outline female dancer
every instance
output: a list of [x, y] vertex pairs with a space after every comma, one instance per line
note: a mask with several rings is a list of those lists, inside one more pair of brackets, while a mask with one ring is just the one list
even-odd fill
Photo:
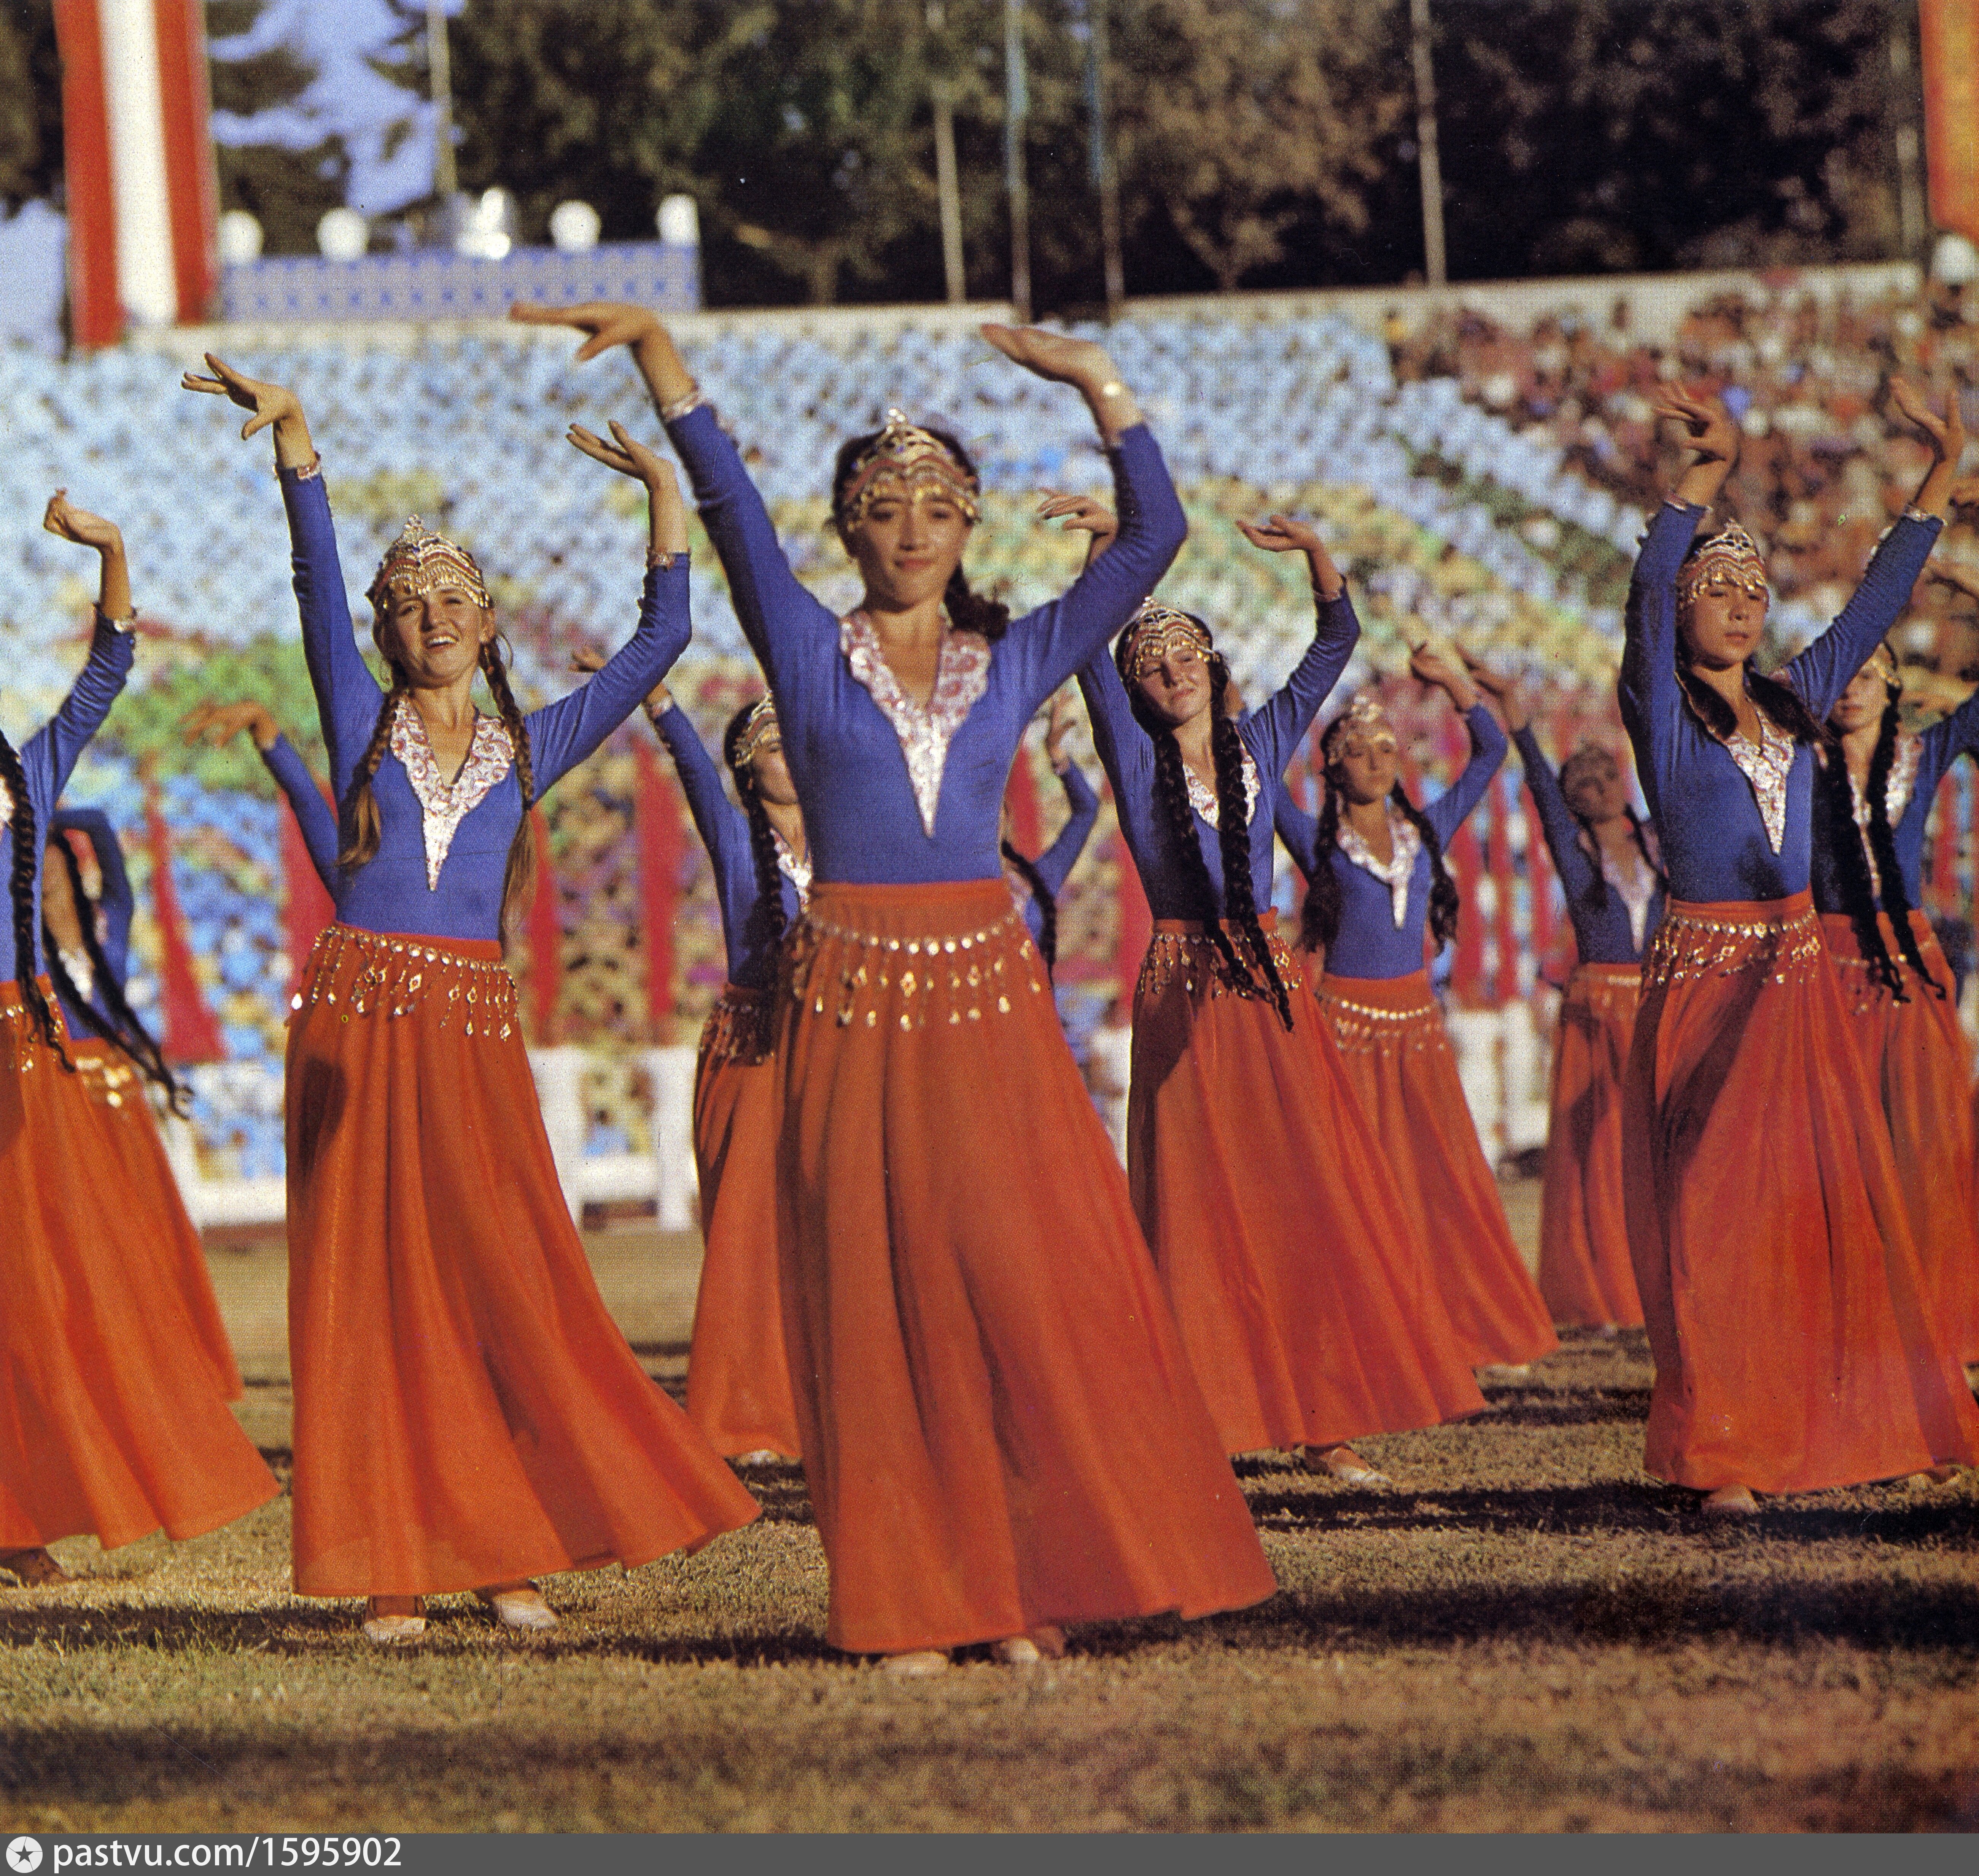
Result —
[[[1129, 1180], [1137, 1211], [1227, 1451], [1291, 1449], [1311, 1471], [1348, 1482], [1386, 1483], [1348, 1443], [1357, 1436], [1414, 1429], [1480, 1410], [1483, 1402], [1439, 1298], [1424, 1240], [1413, 1231], [1330, 1035], [1318, 1019], [1269, 905], [1271, 857], [1268, 830], [1284, 766], [1357, 643], [1360, 628], [1344, 583], [1315, 530], [1278, 515], [1264, 525], [1238, 524], [1265, 552], [1304, 553], [1318, 603], [1315, 639], [1285, 688], [1238, 724], [1230, 711], [1228, 669], [1202, 621], [1149, 600], [1108, 656], [1096, 655], [1079, 674], [1099, 748], [1156, 925], [1135, 996], [1128, 1129]], [[1045, 509], [1093, 530], [1097, 553], [1113, 526], [1111, 515], [1059, 497]]]
[[[166, 1269], [180, 1288], [187, 1314], [224, 1399], [243, 1397], [241, 1378], [212, 1288], [201, 1239], [188, 1215], [144, 1093], [147, 1079], [157, 1086], [177, 1112], [184, 1093], [154, 1039], [125, 997], [129, 935], [135, 901], [120, 842], [106, 814], [93, 809], [64, 809], [53, 816], [43, 878], [42, 922], [44, 954], [71, 1042], [69, 1052], [91, 1096], [110, 1162], [117, 1168], [126, 1209], [146, 1222], [148, 1236], [164, 1254]], [[73, 831], [89, 840], [102, 883], [101, 900], [91, 903], [69, 835]]]
[[694, 1096], [694, 1148], [704, 1251], [688, 1361], [688, 1416], [724, 1456], [799, 1457], [801, 1448], [785, 1344], [778, 1274], [775, 1154], [779, 1121], [773, 1064], [775, 979], [786, 934], [809, 892], [810, 867], [801, 810], [786, 763], [774, 705], [767, 696], [734, 713], [724, 737], [724, 758], [742, 805], [731, 804], [690, 719], [662, 685], [646, 698], [647, 715], [671, 756], [714, 872], [728, 960], [728, 983], [701, 1032]]
[[1280, 796], [1276, 829], [1309, 881], [1301, 934], [1306, 949], [1324, 955], [1324, 974], [1313, 993], [1342, 1052], [1361, 1106], [1390, 1162], [1414, 1226], [1430, 1251], [1444, 1302], [1470, 1361], [1490, 1379], [1523, 1379], [1527, 1363], [1558, 1346], [1545, 1306], [1513, 1241], [1492, 1171], [1486, 1161], [1424, 961], [1426, 926], [1440, 949], [1454, 936], [1460, 903], [1443, 863], [1443, 847], [1477, 804], [1506, 753], [1506, 738], [1459, 665], [1425, 645], [1414, 653], [1410, 669], [1420, 681], [1443, 688], [1466, 719], [1472, 755], [1456, 782], [1426, 810], [1417, 809], [1397, 780], [1398, 741], [1392, 723], [1373, 695], [1364, 693], [1327, 728], [1321, 746], [1328, 789], [1317, 819]]
[[1099, 810], [1099, 799], [1078, 766], [1064, 753], [1063, 743], [1072, 720], [1062, 691], [1051, 700], [1045, 744], [1048, 761], [1066, 791], [1069, 818], [1050, 846], [1033, 861], [1014, 845], [1006, 797], [999, 831], [1004, 876], [1049, 973], [1055, 972], [1057, 953], [1057, 900], [1091, 835]]
[[290, 806], [317, 876], [327, 889], [333, 891], [340, 842], [336, 817], [304, 759], [288, 741], [269, 708], [250, 699], [230, 702], [210, 701], [197, 706], [181, 721], [181, 731], [187, 743], [202, 740], [215, 748], [244, 730]]
[[1098, 346], [1033, 330], [983, 329], [998, 350], [1083, 394], [1110, 448], [1129, 522], [1118, 544], [1061, 598], [1018, 620], [970, 590], [960, 562], [980, 502], [978, 482], [959, 444], [899, 419], [842, 448], [833, 483], [834, 517], [866, 585], [863, 605], [840, 621], [796, 582], [741, 461], [657, 320], [640, 309], [602, 305], [520, 314], [588, 331], [580, 357], [628, 343], [691, 475], [750, 641], [768, 673], [814, 863], [811, 897], [794, 931], [777, 1051], [784, 1298], [804, 1463], [831, 1574], [830, 1640], [844, 1649], [890, 1656], [897, 1672], [935, 1672], [953, 1646], [983, 1641], [1019, 1662], [1062, 1646], [1058, 1624], [1178, 1609], [1189, 1616], [1261, 1599], [1274, 1583], [1141, 1241], [1122, 1175], [1061, 1032], [1037, 957], [1000, 873], [998, 811], [1019, 738], [1032, 714], [1127, 615], [1178, 549], [1185, 526], [1155, 445]]
[[1937, 535], [1963, 433], [1893, 379], [1896, 406], [1928, 437], [1937, 458], [1911, 505], [1878, 548], [1856, 595], [1828, 631], [1771, 679], [1751, 669], [1767, 608], [1764, 562], [1735, 523], [1692, 552], [1692, 536], [1736, 460], [1740, 433], [1724, 407], [1671, 392], [1657, 408], [1687, 427], [1693, 458], [1650, 525], [1631, 582], [1619, 698], [1671, 880], [1669, 907], [1644, 961], [1642, 1001], [1624, 1092], [1624, 1182], [1632, 1255], [1656, 1366], [1644, 1465], [1654, 1476], [1705, 1493], [1708, 1509], [1749, 1513], [1754, 1496], [1877, 1480], [1974, 1457], [1979, 1414], [1939, 1330], [1910, 1230], [1880, 1103], [1849, 1034], [1851, 1020], [1808, 893], [1814, 757], [1822, 721], [1904, 604]]
[[66, 1536], [93, 1533], [107, 1550], [163, 1527], [174, 1540], [198, 1536], [272, 1499], [279, 1488], [227, 1407], [177, 1284], [151, 1239], [156, 1225], [104, 1172], [107, 1148], [94, 1102], [74, 1059], [50, 983], [38, 976], [45, 828], [75, 763], [121, 691], [132, 663], [132, 608], [123, 542], [113, 525], [73, 507], [59, 490], [44, 518], [46, 529], [101, 555], [101, 582], [88, 663], [59, 711], [18, 751], [0, 737], [0, 850], [7, 858], [11, 915], [0, 933], [0, 1568], [28, 1585], [65, 1579], [47, 1545]]
[[1879, 645], [1841, 694], [1827, 720], [1838, 745], [1825, 752], [1814, 798], [1812, 890], [1854, 1023], [1851, 1026], [1889, 1125], [1898, 1176], [1914, 1243], [1934, 1294], [1939, 1330], [1964, 1362], [1979, 1361], [1979, 1176], [1971, 1121], [1972, 1052], [1956, 1013], [1952, 971], [1918, 903], [1925, 824], [1940, 782], [1960, 754], [1979, 749], [1979, 694], [1921, 736], [1900, 729], [1901, 676], [1888, 646]]
[[[209, 356], [211, 377], [187, 373], [185, 388], [229, 398], [252, 413], [242, 435], [271, 428], [293, 545], [298, 607], [346, 835], [334, 889], [339, 920], [320, 936], [292, 1015], [287, 1076], [292, 1364], [295, 1402], [294, 1576], [303, 1595], [369, 1596], [366, 1636], [405, 1641], [423, 1632], [423, 1594], [474, 1589], [501, 1622], [524, 1629], [555, 1626], [530, 1576], [548, 1571], [643, 1563], [748, 1522], [757, 1508], [727, 1467], [644, 1373], [602, 1304], [562, 1196], [537, 1104], [499, 940], [528, 893], [526, 806], [598, 747], [675, 658], [688, 638], [685, 515], [667, 466], [615, 426], [618, 450], [582, 436], [587, 452], [645, 483], [651, 512], [651, 563], [637, 631], [590, 684], [525, 719], [514, 704], [482, 573], [463, 549], [410, 522], [371, 582], [374, 639], [393, 678], [383, 694], [355, 647], [327, 498], [300, 404], [287, 389], [249, 380]], [[472, 701], [478, 670], [501, 714], [482, 717]]]
[[1517, 748], [1573, 926], [1579, 960], [1560, 1003], [1551, 1076], [1550, 1112], [1542, 1186], [1539, 1288], [1554, 1322], [1593, 1327], [1606, 1336], [1643, 1321], [1629, 1260], [1621, 1176], [1620, 1097], [1639, 998], [1641, 953], [1662, 915], [1666, 891], [1651, 829], [1633, 813], [1627, 775], [1612, 751], [1585, 744], [1563, 763], [1557, 777], [1530, 728], [1519, 688], [1473, 667], [1475, 681], [1497, 697]]

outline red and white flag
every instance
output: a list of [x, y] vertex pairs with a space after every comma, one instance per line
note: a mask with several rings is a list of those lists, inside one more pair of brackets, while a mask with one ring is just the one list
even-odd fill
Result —
[[217, 289], [217, 179], [211, 146], [206, 45], [200, 0], [55, 0], [61, 58], [73, 339], [86, 347], [116, 343], [128, 323], [195, 322], [207, 316]]

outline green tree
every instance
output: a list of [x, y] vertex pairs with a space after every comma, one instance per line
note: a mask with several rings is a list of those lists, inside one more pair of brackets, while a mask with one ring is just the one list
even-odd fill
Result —
[[[343, 202], [350, 164], [342, 138], [333, 135], [300, 148], [270, 141], [216, 144], [215, 154], [221, 207], [251, 212], [262, 224], [266, 250], [274, 254], [313, 253], [316, 224], [327, 210]], [[297, 101], [317, 77], [317, 68], [291, 45], [281, 41], [260, 51], [231, 55], [214, 49], [208, 66], [214, 108], [246, 119]], [[206, 0], [205, 18], [210, 47], [222, 48], [251, 32], [266, 11], [269, 0]]]

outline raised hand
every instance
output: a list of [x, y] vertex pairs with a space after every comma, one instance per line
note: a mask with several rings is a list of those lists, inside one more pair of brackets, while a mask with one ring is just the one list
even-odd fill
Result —
[[1468, 711], [1480, 699], [1464, 669], [1462, 655], [1446, 643], [1427, 637], [1410, 652], [1410, 671], [1422, 683], [1444, 689], [1460, 711]]
[[615, 419], [608, 424], [617, 447], [608, 443], [585, 427], [573, 423], [569, 427], [566, 439], [582, 452], [617, 472], [640, 482], [653, 492], [668, 487], [678, 499], [678, 484], [671, 465], [648, 446], [635, 439]]
[[1656, 399], [1652, 407], [1657, 416], [1684, 424], [1689, 446], [1700, 462], [1732, 463], [1737, 458], [1742, 434], [1735, 421], [1720, 399], [1696, 399], [1677, 388], [1665, 389]]
[[1951, 506], [1959, 508], [1979, 508], [1979, 473], [1961, 477], [1954, 481], [1947, 493]]
[[208, 701], [198, 705], [182, 720], [180, 727], [184, 741], [191, 745], [203, 741], [210, 746], [218, 747], [244, 729], [250, 734], [257, 748], [264, 751], [270, 749], [281, 733], [272, 712], [264, 704], [250, 699], [232, 702]]
[[514, 322], [539, 326], [562, 325], [587, 334], [575, 355], [575, 362], [585, 363], [616, 346], [635, 344], [663, 329], [657, 316], [647, 308], [629, 303], [596, 300], [559, 308], [518, 301], [509, 307], [507, 317]]
[[1308, 523], [1282, 514], [1273, 513], [1262, 524], [1238, 519], [1235, 525], [1251, 545], [1269, 552], [1301, 551], [1306, 553], [1315, 591], [1328, 600], [1338, 598], [1344, 590], [1344, 582], [1317, 529]]
[[202, 376], [188, 370], [182, 375], [181, 388], [205, 394], [222, 396], [253, 413], [241, 433], [244, 441], [286, 416], [300, 418], [302, 408], [294, 394], [284, 386], [253, 380], [232, 368], [212, 353], [203, 354], [213, 376]]
[[1064, 531], [1083, 531], [1096, 537], [1102, 545], [1118, 534], [1118, 518], [1106, 504], [1094, 496], [1046, 489], [1035, 512], [1040, 522], [1060, 519]]
[[79, 509], [68, 501], [65, 489], [58, 489], [47, 505], [42, 523], [45, 530], [76, 544], [85, 545], [102, 553], [122, 552], [121, 532], [112, 522]]
[[1958, 393], [1954, 390], [1947, 399], [1947, 416], [1941, 419], [1933, 413], [1926, 400], [1903, 378], [1894, 376], [1890, 381], [1891, 399], [1899, 413], [1923, 433], [1934, 452], [1934, 459], [1910, 505], [1924, 515], [1944, 518], [1961, 484], [1957, 474], [1967, 441]]
[[1000, 353], [1040, 377], [1094, 391], [1117, 379], [1109, 355], [1096, 343], [1035, 326], [1015, 327], [986, 322], [979, 328], [983, 337]]
[[1075, 721], [1071, 703], [1069, 687], [1061, 687], [1050, 698], [1044, 747], [1049, 763], [1055, 771], [1062, 773], [1065, 763], [1062, 747]]
[[607, 660], [605, 654], [591, 648], [582, 648], [572, 653], [570, 661], [573, 671], [588, 674], [595, 673], [602, 668]]
[[1516, 732], [1527, 728], [1530, 718], [1521, 687], [1515, 678], [1499, 674], [1468, 651], [1457, 647], [1458, 655], [1477, 688], [1496, 701], [1508, 731]]

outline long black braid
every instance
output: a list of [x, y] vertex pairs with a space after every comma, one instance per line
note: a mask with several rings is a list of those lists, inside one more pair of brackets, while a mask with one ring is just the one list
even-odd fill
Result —
[[38, 980], [35, 969], [36, 926], [34, 897], [37, 866], [41, 859], [40, 837], [23, 770], [17, 753], [3, 734], [0, 734], [0, 781], [12, 802], [9, 824], [13, 844], [9, 881], [18, 988], [30, 1021], [65, 1069], [74, 1069], [65, 1049], [59, 1022]]
[[1884, 910], [1888, 911], [1901, 956], [1941, 999], [1947, 994], [1928, 969], [1917, 946], [1887, 805], [1888, 781], [1894, 762], [1899, 728], [1895, 691], [1886, 687], [1887, 700], [1864, 789], [1871, 821], [1866, 850], [1854, 813], [1854, 797], [1844, 751], [1838, 744], [1824, 751], [1816, 789], [1817, 836], [1834, 860], [1844, 905], [1872, 976], [1899, 1003], [1908, 1000], [1901, 970], [1889, 955], [1878, 916], [1876, 880], [1881, 877]]
[[[1212, 747], [1216, 772], [1219, 850], [1224, 876], [1224, 915], [1218, 913], [1215, 890], [1196, 834], [1185, 764], [1173, 730], [1150, 709], [1136, 684], [1126, 684], [1133, 715], [1152, 741], [1155, 758], [1155, 794], [1165, 817], [1169, 840], [1194, 892], [1198, 916], [1240, 993], [1269, 996], [1288, 1031], [1294, 1027], [1290, 999], [1259, 918], [1251, 882], [1248, 798], [1243, 778], [1244, 747], [1235, 722], [1224, 713], [1229, 671], [1221, 655], [1212, 651], [1205, 659], [1211, 676]], [[1263, 982], [1239, 955], [1223, 926], [1225, 913], [1237, 926]], [[1131, 642], [1131, 628], [1116, 647], [1116, 660]]]
[[744, 735], [757, 707], [754, 702], [743, 706], [731, 718], [724, 735], [723, 754], [749, 824], [757, 897], [750, 916], [751, 951], [759, 931], [765, 950], [772, 954], [780, 950], [787, 926], [782, 895], [783, 873], [778, 860], [774, 831], [757, 787], [752, 762], [741, 754]]
[[1001, 842], [1000, 850], [1003, 859], [1026, 881], [1039, 913], [1039, 950], [1046, 965], [1048, 976], [1054, 973], [1057, 950], [1057, 913], [1056, 897], [1036, 864], [1008, 840]]
[[101, 1039], [107, 1040], [131, 1059], [148, 1079], [163, 1089], [173, 1112], [184, 1116], [189, 1091], [170, 1069], [158, 1043], [128, 1003], [102, 947], [91, 901], [85, 893], [80, 864], [68, 839], [58, 836], [51, 844], [64, 862], [71, 888], [85, 952], [90, 962], [94, 985], [110, 1013], [106, 1018], [75, 985], [53, 932], [43, 920], [44, 953], [49, 975], [62, 999], [80, 1013], [84, 1026]]

